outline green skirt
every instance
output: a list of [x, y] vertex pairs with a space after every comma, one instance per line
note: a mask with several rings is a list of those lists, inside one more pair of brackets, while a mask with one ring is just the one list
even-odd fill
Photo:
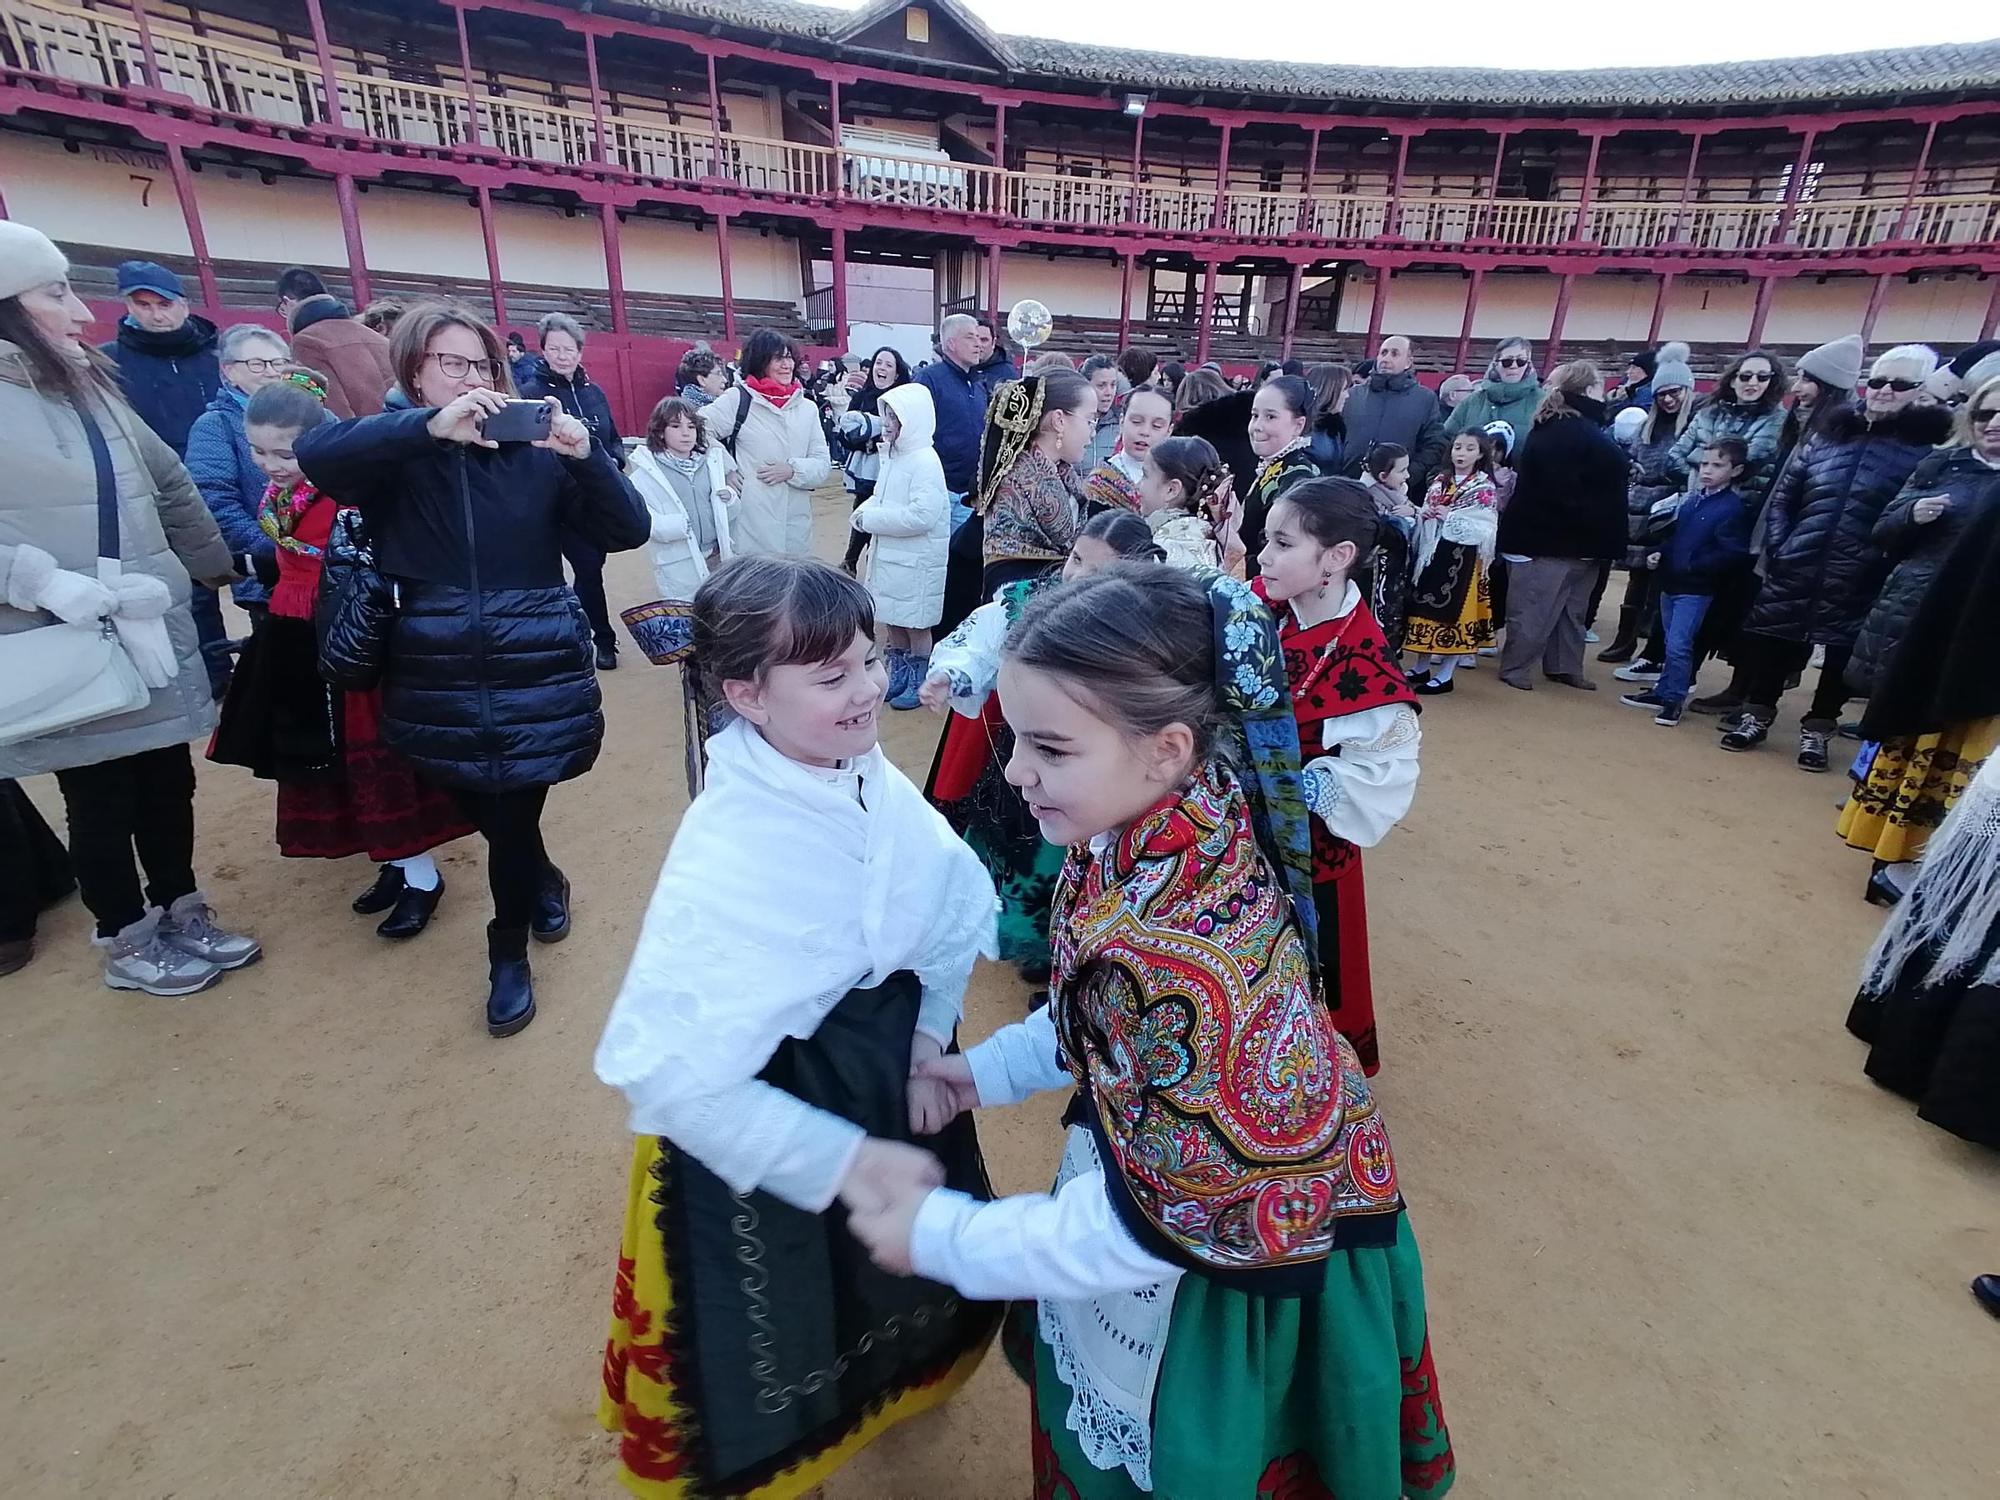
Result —
[[[1433, 1500], [1451, 1490], [1456, 1467], [1431, 1360], [1419, 1251], [1404, 1215], [1394, 1245], [1335, 1253], [1317, 1297], [1283, 1298], [1243, 1293], [1190, 1273], [1177, 1289], [1154, 1400], [1152, 1471], [1155, 1500]], [[1036, 1337], [1032, 1350], [1034, 1496], [1039, 1500], [1142, 1500], [1125, 1469], [1095, 1469], [1065, 1424], [1072, 1395], [1056, 1374], [1051, 1350]], [[1034, 1327], [1032, 1317], [1009, 1330], [1024, 1333]]]

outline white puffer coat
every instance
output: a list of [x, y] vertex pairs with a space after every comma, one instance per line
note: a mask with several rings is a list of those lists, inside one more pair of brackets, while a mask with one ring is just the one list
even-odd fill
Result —
[[[654, 455], [642, 445], [631, 453], [626, 475], [644, 500], [649, 511], [651, 552], [657, 589], [664, 600], [690, 600], [708, 575], [707, 561], [693, 541], [696, 532], [688, 513], [688, 507]], [[712, 441], [706, 452], [713, 522], [721, 560], [734, 556], [731, 526], [735, 496], [727, 482], [727, 455]]]
[[940, 460], [933, 445], [936, 427], [935, 408], [928, 388], [911, 382], [882, 394], [879, 404], [894, 413], [902, 428], [893, 446], [884, 445], [884, 458], [874, 494], [853, 512], [852, 526], [873, 536], [865, 581], [874, 597], [878, 624], [930, 630], [942, 617], [950, 535], [950, 500]]

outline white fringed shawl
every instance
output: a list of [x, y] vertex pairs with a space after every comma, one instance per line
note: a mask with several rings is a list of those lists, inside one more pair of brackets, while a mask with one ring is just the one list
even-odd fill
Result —
[[[1877, 993], [1900, 975], [1913, 957], [1935, 944], [1938, 949], [1926, 982], [1935, 983], [1957, 978], [1976, 963], [2000, 919], [2000, 754], [1989, 759], [1928, 843], [1916, 879], [1899, 903], [1864, 964], [1862, 990]], [[1996, 950], [1973, 982], [1982, 985], [2000, 984], [2000, 950]]]

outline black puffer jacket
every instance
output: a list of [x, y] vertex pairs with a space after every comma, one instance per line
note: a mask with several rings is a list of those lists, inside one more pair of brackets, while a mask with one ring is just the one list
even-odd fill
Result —
[[1514, 493], [1501, 517], [1498, 540], [1501, 552], [1536, 558], [1611, 560], [1625, 556], [1627, 545], [1627, 489], [1630, 465], [1625, 451], [1603, 427], [1605, 403], [1574, 394], [1566, 398], [1572, 414], [1534, 423], [1518, 453]]
[[1849, 403], [1793, 455], [1766, 508], [1763, 587], [1745, 625], [1750, 632], [1796, 641], [1851, 647], [1888, 573], [1889, 559], [1873, 536], [1876, 524], [1918, 465], [1949, 432], [1950, 416], [1942, 408], [1912, 405], [1870, 426], [1859, 406]]
[[1671, 463], [1671, 454], [1680, 434], [1676, 417], [1655, 406], [1630, 446], [1633, 475], [1627, 488], [1628, 544], [1623, 561], [1628, 570], [1644, 569], [1650, 553], [1659, 548], [1645, 539], [1652, 510], [1658, 501], [1687, 492], [1686, 471]]
[[1238, 498], [1251, 495], [1261, 463], [1249, 442], [1248, 425], [1254, 401], [1253, 393], [1237, 392], [1190, 408], [1179, 417], [1173, 429], [1174, 435], [1204, 438], [1213, 446], [1231, 474]]
[[[1884, 551], [1892, 567], [1856, 641], [1846, 680], [1858, 696], [1869, 697], [1880, 675], [1902, 641], [1947, 554], [1975, 521], [2000, 502], [2000, 470], [1981, 461], [1968, 446], [1955, 446], [1925, 456], [1873, 529], [1873, 542]], [[1927, 524], [1918, 524], [1912, 516], [1917, 499], [1946, 496], [1951, 502], [1941, 515]]]
[[598, 444], [581, 461], [523, 444], [486, 449], [436, 441], [426, 429], [436, 409], [424, 408], [326, 424], [298, 438], [300, 468], [316, 487], [363, 510], [381, 571], [398, 582], [401, 600], [382, 683], [385, 733], [390, 744], [441, 785], [483, 793], [552, 784], [584, 773], [596, 759], [604, 728], [588, 621], [563, 575], [559, 535], [571, 530], [607, 552], [637, 548], [651, 533], [645, 505]]
[[559, 374], [550, 367], [545, 357], [536, 356], [527, 362], [525, 376], [517, 381], [521, 397], [539, 399], [554, 395], [568, 413], [586, 424], [596, 442], [608, 452], [622, 470], [625, 462], [624, 447], [607, 394], [579, 366], [570, 377]]

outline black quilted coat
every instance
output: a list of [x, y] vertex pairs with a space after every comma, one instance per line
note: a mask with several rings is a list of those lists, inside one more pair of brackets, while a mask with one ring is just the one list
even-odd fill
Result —
[[[1910, 626], [1940, 567], [1956, 542], [1986, 510], [2000, 503], [2000, 472], [1978, 459], [1969, 446], [1954, 446], [1925, 456], [1874, 528], [1873, 539], [1888, 557], [1892, 569], [1856, 641], [1846, 678], [1858, 696], [1868, 697]], [[1942, 514], [1927, 524], [1917, 524], [1912, 513], [1918, 498], [1945, 496], [1952, 502]]]
[[604, 728], [589, 623], [563, 576], [559, 534], [569, 529], [607, 552], [637, 548], [651, 533], [645, 505], [600, 446], [576, 461], [523, 444], [484, 449], [435, 441], [425, 429], [435, 409], [423, 408], [331, 423], [301, 435], [296, 450], [301, 469], [316, 487], [362, 509], [381, 572], [397, 582], [401, 600], [382, 679], [384, 730], [389, 743], [441, 786], [488, 793], [551, 784], [582, 774], [596, 759]]
[[1889, 559], [1873, 535], [1876, 525], [1918, 465], [1949, 432], [1951, 418], [1942, 408], [1912, 405], [1870, 426], [1860, 407], [1850, 404], [1793, 455], [1771, 496], [1766, 513], [1764, 585], [1745, 625], [1750, 632], [1796, 641], [1839, 646], [1853, 645], [1889, 571]]

